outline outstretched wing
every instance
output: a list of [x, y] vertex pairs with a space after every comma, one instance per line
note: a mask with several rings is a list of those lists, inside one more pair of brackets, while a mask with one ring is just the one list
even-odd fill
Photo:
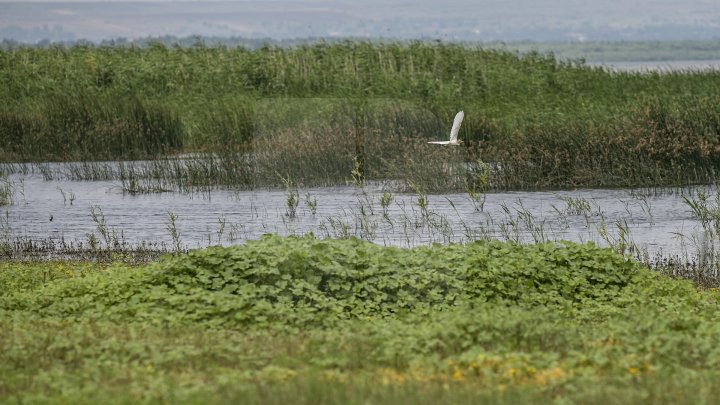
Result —
[[457, 140], [458, 132], [459, 134], [459, 129], [464, 117], [464, 113], [463, 111], [459, 111], [455, 116], [450, 135], [450, 142], [453, 142]]
[[429, 144], [434, 144], [447, 145], [451, 142], [447, 141], [430, 141]]

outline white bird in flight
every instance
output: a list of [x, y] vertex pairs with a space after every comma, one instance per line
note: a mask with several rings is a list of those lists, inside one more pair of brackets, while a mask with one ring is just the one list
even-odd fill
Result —
[[450, 141], [433, 141], [427, 142], [431, 144], [450, 145], [459, 145], [463, 143], [463, 141], [457, 139], [458, 134], [461, 123], [464, 117], [464, 111], [459, 111], [455, 116], [450, 134]]

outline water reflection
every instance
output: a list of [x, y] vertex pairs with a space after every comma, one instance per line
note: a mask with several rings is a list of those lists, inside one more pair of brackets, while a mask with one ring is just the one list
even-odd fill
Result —
[[671, 60], [649, 61], [628, 61], [606, 62], [588, 62], [587, 64], [591, 66], [600, 66], [610, 71], [621, 72], [658, 72], [665, 73], [683, 71], [716, 71], [720, 70], [720, 59], [710, 59], [708, 60]]
[[[682, 196], [692, 196], [696, 189], [616, 190], [596, 189], [544, 192], [512, 192], [487, 194], [484, 201], [473, 200], [466, 192], [426, 196], [397, 192], [388, 184], [368, 184], [364, 190], [352, 186], [242, 191], [218, 190], [201, 193], [162, 193], [128, 194], [116, 180], [74, 181], [58, 179], [49, 181], [40, 173], [29, 173], [11, 174], [7, 178], [14, 187], [13, 203], [0, 207], [0, 237], [9, 240], [14, 238], [45, 239], [88, 242], [93, 237], [101, 244], [110, 236], [128, 243], [153, 242], [172, 246], [175, 242], [191, 248], [220, 244], [225, 245], [238, 244], [266, 233], [287, 235], [311, 232], [320, 237], [358, 237], [386, 245], [409, 246], [433, 243], [465, 242], [470, 240], [495, 238], [523, 243], [550, 240], [593, 241], [597, 243], [632, 246], [647, 254], [669, 256], [686, 254], [695, 250], [701, 227]], [[288, 207], [289, 191], [296, 201]]]

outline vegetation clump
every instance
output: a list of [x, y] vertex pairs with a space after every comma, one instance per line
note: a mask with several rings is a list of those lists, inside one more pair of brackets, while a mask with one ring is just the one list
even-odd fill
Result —
[[615, 400], [674, 402], [681, 395], [696, 401], [716, 393], [717, 367], [720, 363], [717, 290], [698, 290], [692, 283], [659, 275], [616, 253], [590, 244], [552, 243], [529, 245], [489, 242], [407, 249], [381, 247], [358, 240], [320, 240], [315, 238], [268, 236], [241, 246], [211, 248], [175, 255], [144, 266], [81, 264], [66, 262], [22, 263], [0, 263], [0, 395], [13, 401], [103, 400], [130, 402], [202, 401], [231, 402], [242, 398], [244, 402], [355, 403], [372, 397], [378, 404], [432, 397], [440, 401], [473, 403], [564, 400], [597, 403]]
[[393, 317], [410, 312], [442, 310], [462, 304], [488, 302], [531, 307], [539, 305], [575, 305], [590, 300], [596, 302], [612, 300], [637, 276], [638, 266], [609, 250], [570, 243], [548, 243], [525, 246], [497, 241], [406, 249], [380, 246], [356, 239], [340, 240], [318, 240], [313, 237], [287, 238], [268, 236], [258, 241], [249, 241], [245, 245], [194, 250], [185, 255], [171, 256], [147, 267], [70, 279], [44, 288], [42, 295], [33, 290], [7, 298], [4, 302], [9, 308], [71, 318], [96, 317], [127, 321], [135, 319], [159, 324], [166, 321], [199, 323], [247, 328], [275, 326], [282, 327], [331, 326], [342, 320], [370, 317]]
[[[506, 51], [458, 44], [344, 42], [299, 45], [287, 48], [268, 46], [255, 49], [198, 46], [182, 48], [155, 44], [146, 48], [78, 45], [45, 48], [19, 47], [0, 51], [0, 143], [7, 146], [0, 153], [0, 161], [135, 159], [181, 152], [203, 153], [210, 163], [182, 165], [173, 162], [147, 175], [186, 181], [208, 166], [218, 175], [202, 181], [235, 186], [280, 185], [277, 173], [291, 174], [298, 184], [342, 184], [351, 179], [354, 158], [361, 157], [366, 180], [407, 180], [429, 191], [465, 189], [466, 166], [481, 159], [503, 169], [490, 177], [490, 189], [684, 185], [711, 182], [719, 169], [720, 74], [717, 70], [668, 72], [611, 72], [576, 61], [558, 61], [553, 55], [530, 52], [520, 55]], [[460, 108], [467, 113], [459, 137], [466, 143], [452, 153], [424, 144], [444, 132]]]

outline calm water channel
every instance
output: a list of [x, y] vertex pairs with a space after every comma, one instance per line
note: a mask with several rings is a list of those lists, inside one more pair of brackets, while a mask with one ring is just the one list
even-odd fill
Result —
[[[176, 217], [174, 225], [183, 247], [193, 248], [218, 244], [231, 245], [269, 233], [286, 235], [311, 233], [323, 237], [355, 236], [385, 245], [412, 246], [421, 244], [459, 242], [484, 238], [529, 242], [547, 240], [593, 241], [605, 245], [625, 240], [653, 255], [671, 256], [692, 253], [697, 243], [700, 227], [682, 196], [693, 198], [696, 189], [615, 190], [589, 189], [543, 192], [508, 192], [487, 194], [483, 210], [465, 193], [427, 195], [427, 208], [423, 210], [416, 194], [399, 193], [379, 184], [367, 186], [364, 193], [355, 186], [297, 189], [299, 200], [294, 216], [289, 215], [286, 189], [258, 189], [251, 191], [217, 190], [207, 193], [165, 193], [131, 194], [124, 192], [119, 181], [91, 181], [45, 180], [41, 173], [10, 174], [7, 179], [14, 189], [12, 204], [0, 207], [0, 239], [16, 239], [84, 241], [93, 233], [102, 241], [98, 225], [104, 220], [105, 228], [126, 243], [151, 242], [173, 244], [171, 214]], [[392, 193], [392, 200], [383, 208], [381, 201], [384, 191]]]
[[665, 61], [661, 60], [655, 61], [633, 61], [611, 62], [587, 62], [591, 66], [601, 66], [611, 71], [622, 72], [664, 72], [687, 71], [699, 71], [720, 70], [720, 59], [709, 59], [707, 60], [675, 60]]

